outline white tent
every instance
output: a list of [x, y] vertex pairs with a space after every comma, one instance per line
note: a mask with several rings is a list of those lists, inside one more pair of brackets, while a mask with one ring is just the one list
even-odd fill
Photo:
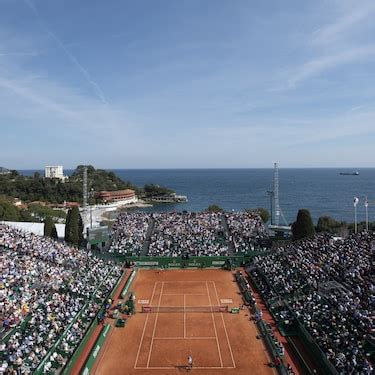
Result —
[[[11, 227], [15, 228], [41, 236], [43, 236], [44, 230], [44, 223], [26, 222], [19, 222], [5, 221], [0, 222], [7, 225]], [[64, 239], [65, 233], [65, 224], [55, 224], [59, 240], [60, 239]]]

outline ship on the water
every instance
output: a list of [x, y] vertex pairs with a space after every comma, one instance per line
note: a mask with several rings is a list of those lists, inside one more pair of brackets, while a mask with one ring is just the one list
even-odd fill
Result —
[[356, 175], [355, 176], [359, 175], [359, 172], [357, 171], [353, 172], [340, 172], [340, 175], [354, 175], [352, 176]]

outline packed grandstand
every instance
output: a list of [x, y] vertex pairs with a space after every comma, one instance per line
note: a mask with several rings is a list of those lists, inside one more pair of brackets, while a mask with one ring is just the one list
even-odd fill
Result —
[[[45, 363], [42, 370], [45, 373], [53, 372], [64, 366], [85, 334], [87, 328], [105, 301], [109, 293], [115, 285], [122, 272], [122, 267], [100, 259], [85, 251], [42, 237], [20, 231], [0, 224], [0, 242], [2, 277], [0, 288], [0, 305], [1, 341], [0, 345], [1, 361], [0, 374], [29, 374], [36, 370], [45, 357], [51, 353], [50, 360]], [[48, 352], [62, 336], [64, 337], [52, 353]]]
[[328, 235], [320, 235], [280, 248], [273, 253], [262, 257], [256, 257], [248, 270], [265, 300], [272, 309], [278, 323], [286, 329], [298, 321], [308, 332], [327, 358], [340, 374], [372, 374], [372, 365], [366, 349], [366, 343], [373, 343], [374, 337], [373, 324], [375, 299], [374, 298], [375, 287], [373, 281], [374, 233], [363, 232], [343, 239], [335, 239]]
[[[0, 356], [0, 374], [29, 374], [41, 367], [43, 373], [58, 373], [67, 363], [123, 273], [122, 266], [110, 260], [105, 261], [88, 251], [71, 247], [66, 244], [20, 231], [0, 223], [0, 245], [2, 276], [0, 284], [0, 323], [1, 327]], [[343, 239], [335, 239], [331, 235], [323, 234], [266, 252], [253, 258], [246, 267], [247, 277], [245, 284], [249, 289], [257, 288], [280, 328], [287, 334], [298, 326], [302, 327], [338, 374], [372, 374], [372, 360], [366, 345], [373, 340], [374, 285], [371, 276], [371, 263], [374, 251], [374, 233], [363, 232]], [[166, 256], [176, 257], [182, 255], [227, 256], [251, 252], [268, 233], [257, 215], [245, 213], [178, 213], [160, 214], [128, 213], [119, 216], [113, 227], [112, 242], [107, 251], [109, 255], [118, 253], [131, 255]]]
[[253, 213], [229, 213], [225, 214], [204, 212], [200, 213], [190, 212], [179, 212], [175, 213], [156, 213], [152, 214], [142, 213], [126, 213], [119, 216], [113, 227], [112, 243], [109, 249], [109, 253], [119, 253], [128, 255], [168, 256], [175, 257], [185, 254], [192, 256], [227, 256], [233, 254], [240, 254], [262, 247], [262, 239], [267, 238], [267, 231], [259, 216]]

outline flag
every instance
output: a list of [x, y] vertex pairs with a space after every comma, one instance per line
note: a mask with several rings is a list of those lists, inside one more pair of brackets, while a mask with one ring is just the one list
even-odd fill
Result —
[[368, 200], [366, 195], [365, 202], [365, 206], [367, 209], [368, 205]]
[[358, 197], [354, 197], [353, 204], [354, 202], [354, 207], [356, 207], [359, 202], [359, 198]]

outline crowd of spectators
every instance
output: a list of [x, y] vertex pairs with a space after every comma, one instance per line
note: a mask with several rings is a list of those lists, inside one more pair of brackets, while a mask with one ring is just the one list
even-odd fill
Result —
[[[280, 248], [270, 255], [256, 258], [250, 272], [257, 284], [265, 300], [269, 301], [278, 296], [286, 299], [288, 308], [301, 323], [314, 339], [326, 356], [341, 374], [372, 374], [372, 368], [363, 348], [367, 336], [373, 335], [373, 315], [375, 300], [374, 296], [375, 288], [373, 283], [371, 263], [374, 252], [374, 246], [375, 236], [373, 232], [363, 232], [358, 234], [354, 234], [344, 239], [335, 239], [331, 236], [326, 234], [318, 235], [313, 238], [297, 242], [285, 247]], [[285, 315], [289, 321], [290, 316], [287, 311], [281, 312], [281, 316]]]
[[[95, 257], [90, 253], [45, 237], [41, 237], [0, 224], [0, 249], [2, 278], [0, 282], [0, 323], [1, 331], [0, 354], [0, 373], [11, 374], [30, 374], [43, 362], [42, 369], [43, 373], [53, 373], [65, 364], [82, 338], [86, 330], [122, 273], [121, 267]], [[47, 353], [60, 338], [61, 340], [52, 353]]]
[[110, 253], [118, 253], [126, 255], [140, 255], [145, 242], [150, 220], [150, 215], [137, 212], [131, 213], [124, 213], [118, 216], [118, 217], [112, 228], [112, 241], [109, 250]]
[[180, 256], [186, 253], [192, 256], [213, 256], [228, 255], [228, 250], [227, 239], [221, 223], [221, 213], [197, 213], [191, 212], [189, 213], [185, 212], [183, 213], [158, 213], [153, 215], [155, 221], [155, 225], [151, 240], [149, 251], [149, 255], [154, 256]]
[[236, 213], [231, 213], [226, 215], [230, 235], [229, 240], [233, 242], [234, 248], [235, 253], [245, 253], [250, 250], [254, 250], [255, 247], [259, 247], [259, 244], [261, 240], [268, 236], [266, 229], [259, 215], [255, 213], [247, 212], [242, 212]]
[[260, 247], [260, 241], [268, 236], [260, 217], [253, 213], [230, 213], [226, 214], [207, 212], [190, 212], [146, 213], [137, 212], [135, 213], [125, 213], [120, 215], [112, 227], [111, 244], [109, 248], [110, 253], [129, 255], [170, 256], [174, 257], [186, 254], [193, 256], [222, 256], [233, 255], [250, 251]]

